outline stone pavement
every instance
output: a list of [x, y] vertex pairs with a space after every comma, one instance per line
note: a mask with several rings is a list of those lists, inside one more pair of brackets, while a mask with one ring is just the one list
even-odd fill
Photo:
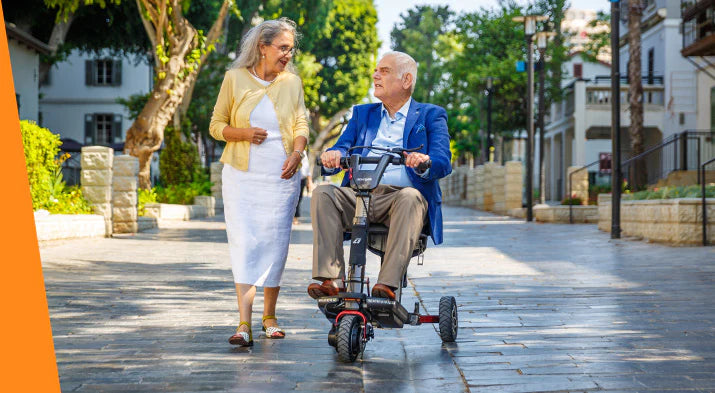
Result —
[[[531, 224], [464, 208], [446, 208], [445, 213], [445, 244], [427, 249], [424, 266], [410, 266], [410, 286], [403, 299], [408, 308], [417, 300], [430, 312], [436, 312], [440, 295], [455, 295], [459, 305], [460, 327], [457, 343], [442, 345], [433, 325], [376, 331], [361, 360], [353, 364], [339, 364], [334, 349], [327, 344], [328, 323], [304, 290], [310, 282], [312, 235], [307, 219], [295, 226], [278, 309], [279, 321], [288, 333], [285, 340], [266, 340], [260, 332], [261, 294], [257, 296], [253, 317], [255, 346], [249, 349], [231, 347], [227, 342], [238, 321], [223, 218], [171, 223], [171, 227], [118, 238], [68, 241], [42, 244], [41, 254], [62, 391], [86, 392], [187, 392], [220, 391], [247, 392], [530, 392], [563, 391], [715, 391], [715, 250], [711, 248], [675, 248], [629, 240], [612, 241], [594, 225]], [[372, 257], [367, 269], [376, 277], [377, 261]]]

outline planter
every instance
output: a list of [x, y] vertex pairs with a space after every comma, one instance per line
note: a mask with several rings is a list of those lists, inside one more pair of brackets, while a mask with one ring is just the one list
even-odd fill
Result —
[[[680, 198], [676, 199], [621, 201], [621, 219], [620, 226], [623, 235], [655, 242], [661, 242], [676, 245], [700, 245], [702, 241], [702, 200], [698, 198]], [[611, 205], [610, 196], [602, 199], [599, 194], [599, 229], [610, 232], [611, 222]], [[713, 219], [709, 219], [707, 230], [709, 242], [715, 242], [715, 225], [713, 225]], [[708, 217], [715, 217], [715, 198], [707, 198]]]
[[203, 204], [185, 205], [157, 203], [151, 204], [145, 204], [145, 217], [149, 217], [162, 220], [189, 220], [195, 218], [211, 217], [215, 215], [215, 197], [207, 197], [201, 198], [194, 198]]
[[37, 211], [35, 214], [35, 224], [38, 241], [42, 241], [94, 237], [107, 237], [107, 227], [104, 216], [99, 215], [79, 214], [43, 214]]
[[[570, 223], [569, 205], [552, 206], [546, 205], [535, 205], [533, 210], [536, 221], [552, 223]], [[572, 207], [573, 223], [596, 223], [599, 221], [598, 210], [598, 206], [590, 206], [576, 205]]]

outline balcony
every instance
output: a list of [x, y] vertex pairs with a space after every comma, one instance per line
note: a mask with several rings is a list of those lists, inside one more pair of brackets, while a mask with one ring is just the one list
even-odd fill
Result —
[[683, 47], [681, 54], [686, 57], [691, 56], [711, 56], [715, 55], [715, 0], [702, 0], [698, 1], [690, 0], [681, 0], [682, 19]]

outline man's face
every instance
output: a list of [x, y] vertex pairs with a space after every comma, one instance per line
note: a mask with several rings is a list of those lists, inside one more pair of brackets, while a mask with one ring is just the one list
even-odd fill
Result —
[[373, 72], [374, 86], [374, 96], [382, 101], [392, 98], [399, 97], [405, 93], [406, 83], [404, 74], [400, 79], [395, 66], [395, 62], [393, 56], [384, 56], [378, 63], [374, 73]]

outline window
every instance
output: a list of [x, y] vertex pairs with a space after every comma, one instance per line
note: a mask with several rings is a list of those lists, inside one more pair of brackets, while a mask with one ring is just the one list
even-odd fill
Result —
[[100, 59], [98, 60], [88, 60], [85, 62], [86, 68], [86, 86], [121, 86], [121, 75], [122, 65], [121, 60]]
[[85, 136], [84, 145], [97, 145], [108, 146], [114, 143], [121, 143], [123, 139], [122, 136], [122, 115], [118, 114], [105, 113], [85, 114]]
[[650, 48], [648, 51], [647, 58], [647, 84], [651, 85], [655, 82], [653, 81], [654, 69], [654, 48]]
[[583, 76], [583, 69], [582, 64], [578, 63], [580, 64], [574, 64], [573, 67], [573, 74], [574, 78], [581, 79]]

